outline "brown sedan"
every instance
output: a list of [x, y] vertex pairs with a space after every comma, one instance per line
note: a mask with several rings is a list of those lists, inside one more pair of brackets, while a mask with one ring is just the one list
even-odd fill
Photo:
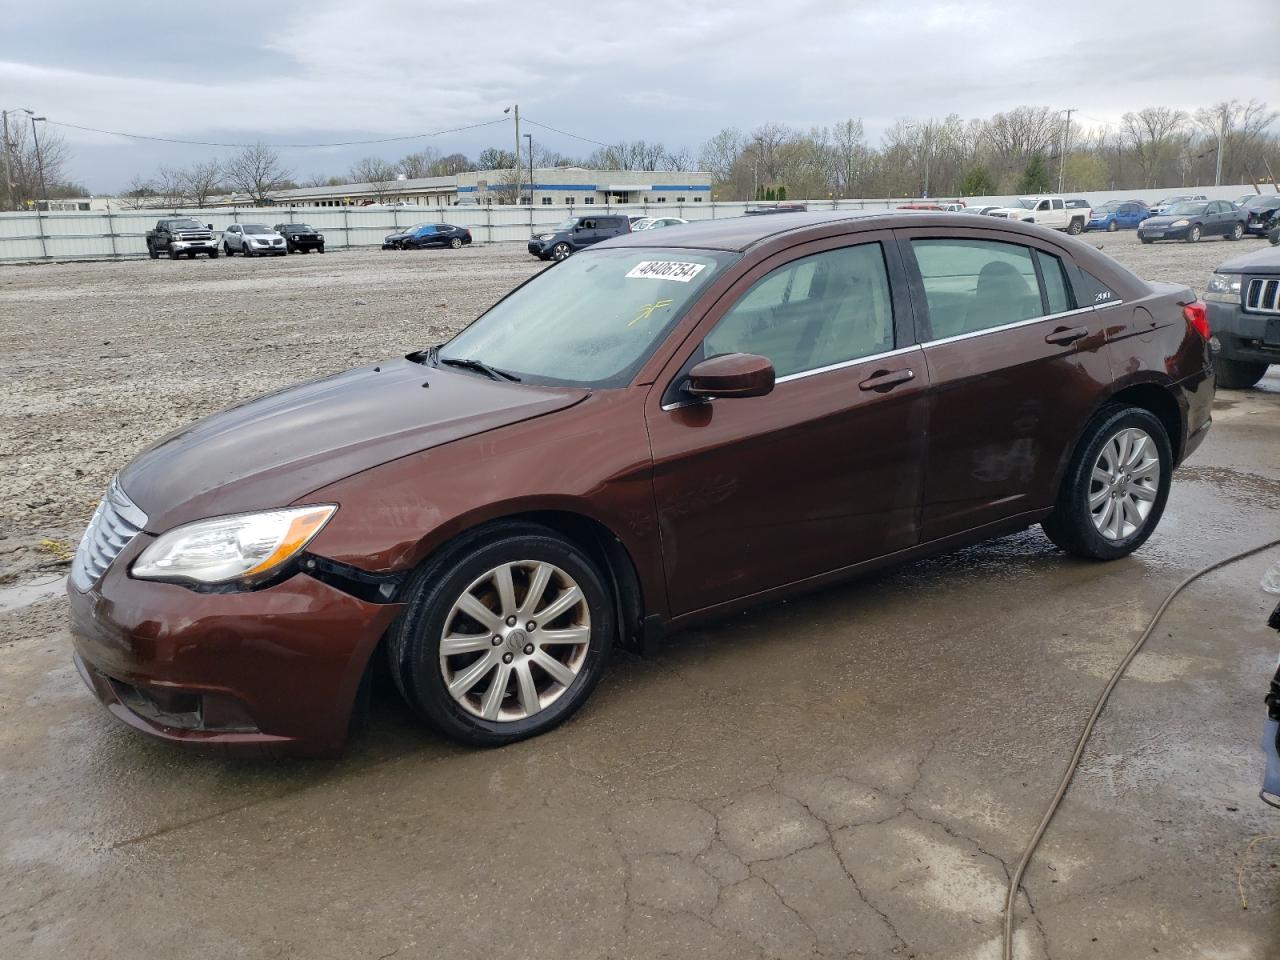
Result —
[[439, 731], [472, 744], [499, 744], [549, 730], [580, 706], [600, 678], [613, 647], [836, 579], [1040, 524], [1055, 544], [1077, 555], [1109, 560], [1135, 551], [1157, 527], [1175, 469], [1206, 436], [1214, 387], [1204, 308], [1187, 288], [1144, 282], [1083, 243], [1038, 227], [948, 214], [877, 214], [790, 214], [709, 222], [611, 240], [534, 276], [445, 345], [277, 392], [207, 419], [162, 440], [123, 469], [101, 503], [78, 551], [69, 585], [78, 669], [109, 710], [134, 727], [174, 741], [310, 753], [338, 750], [366, 698], [374, 656], [385, 657], [406, 700]]

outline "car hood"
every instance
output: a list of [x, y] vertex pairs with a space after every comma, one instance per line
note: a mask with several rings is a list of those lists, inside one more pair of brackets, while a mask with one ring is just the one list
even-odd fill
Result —
[[399, 359], [290, 387], [249, 401], [171, 433], [143, 452], [121, 471], [119, 481], [128, 495], [148, 516], [147, 531], [156, 533], [195, 519], [287, 505], [324, 486], [390, 460], [572, 406], [590, 393], [586, 389], [542, 387], [488, 380], [481, 374], [435, 368]]
[[268, 232], [264, 233], [243, 233], [244, 239], [249, 240], [269, 241], [283, 238], [282, 234], [275, 232]]
[[1214, 270], [1218, 273], [1267, 274], [1280, 274], [1280, 247], [1270, 246], [1245, 254], [1234, 256], [1225, 261]]

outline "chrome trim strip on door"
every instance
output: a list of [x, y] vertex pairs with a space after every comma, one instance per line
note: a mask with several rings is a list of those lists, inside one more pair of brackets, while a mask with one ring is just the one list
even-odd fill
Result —
[[[1026, 320], [943, 338], [923, 342], [919, 346], [928, 347], [956, 342], [1045, 322], [1078, 315], [1095, 311], [1098, 307], [1088, 306], [1048, 315], [1040, 316]], [[1122, 301], [1115, 301], [1106, 305], [1117, 305]]]
[[787, 375], [776, 379], [775, 384], [789, 382], [832, 371], [846, 368], [856, 365], [881, 360], [919, 350], [919, 344], [853, 359]]

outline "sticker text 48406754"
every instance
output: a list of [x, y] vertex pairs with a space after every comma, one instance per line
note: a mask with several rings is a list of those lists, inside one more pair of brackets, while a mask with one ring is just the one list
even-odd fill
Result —
[[691, 262], [669, 261], [644, 261], [639, 263], [626, 274], [626, 278], [638, 278], [662, 280], [668, 280], [687, 283], [706, 267], [706, 264]]

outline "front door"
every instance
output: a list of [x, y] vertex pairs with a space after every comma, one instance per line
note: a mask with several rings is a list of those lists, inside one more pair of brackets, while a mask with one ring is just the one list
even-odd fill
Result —
[[1077, 305], [1060, 250], [1046, 241], [985, 230], [948, 230], [944, 236], [932, 229], [902, 229], [904, 263], [912, 277], [912, 291], [931, 382], [922, 540], [934, 540], [1053, 504], [1058, 472], [1111, 379], [1104, 329], [1105, 312]]
[[[674, 616], [733, 600], [912, 546], [916, 543], [928, 374], [920, 349], [910, 342], [909, 308], [898, 254], [888, 231], [813, 242], [772, 257], [750, 271], [716, 303], [656, 383], [646, 408], [654, 461], [654, 483], [671, 612]], [[692, 402], [678, 390], [684, 372], [699, 359], [726, 353], [752, 353], [771, 359], [778, 379], [773, 392], [762, 397]]]

